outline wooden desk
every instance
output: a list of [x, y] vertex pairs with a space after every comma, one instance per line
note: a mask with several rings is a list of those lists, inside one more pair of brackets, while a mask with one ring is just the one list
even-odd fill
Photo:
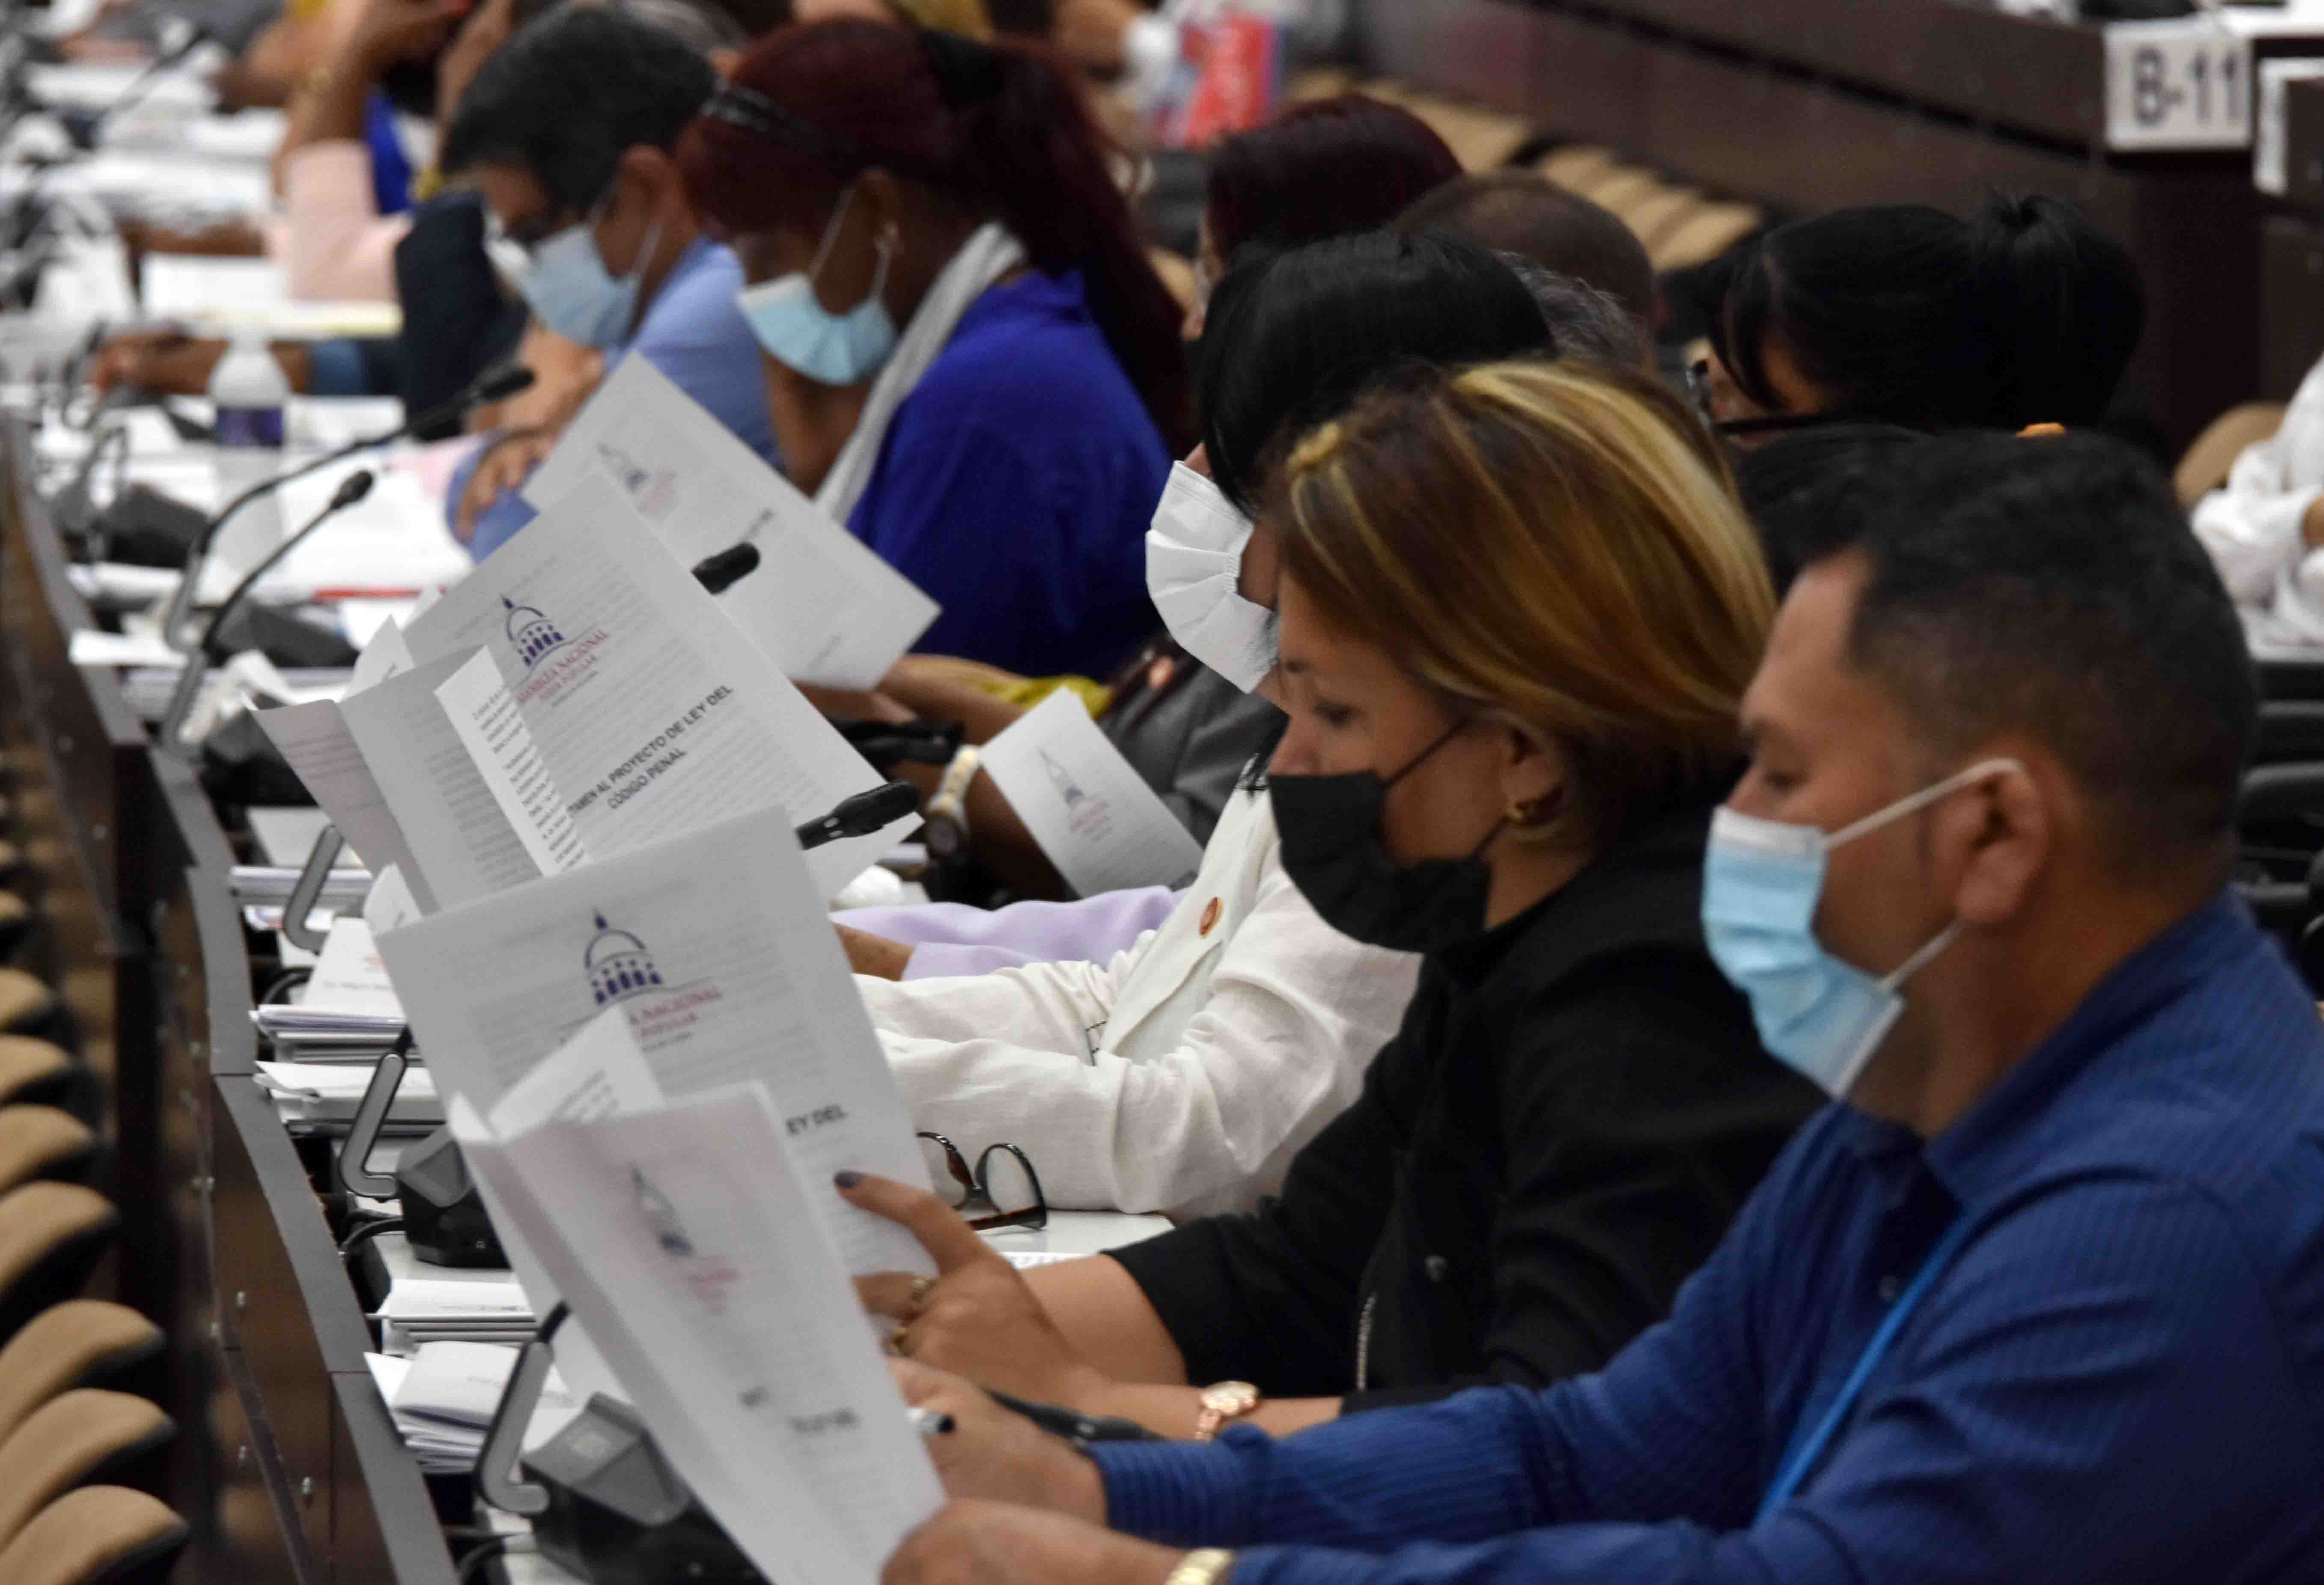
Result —
[[1366, 69], [1526, 117], [1552, 134], [1607, 145], [1663, 170], [1782, 209], [1803, 211], [1875, 202], [1926, 202], [1962, 213], [1993, 189], [2043, 191], [2077, 201], [2135, 254], [2148, 290], [2147, 333], [2126, 382], [2172, 446], [2181, 446], [2222, 410], [2258, 394], [2286, 394], [2287, 386], [2263, 387], [2260, 315], [2261, 207], [2251, 185], [2249, 151], [2124, 156], [2105, 148], [2105, 41], [2100, 30], [2009, 16], [1970, 0], [1358, 0], [1358, 43]]

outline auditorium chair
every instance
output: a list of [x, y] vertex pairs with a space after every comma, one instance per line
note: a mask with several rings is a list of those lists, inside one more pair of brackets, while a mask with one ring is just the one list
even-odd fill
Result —
[[0, 891], [0, 956], [10, 953], [30, 935], [36, 917], [32, 907], [21, 897], [12, 892]]
[[119, 1487], [91, 1486], [66, 1494], [40, 1512], [0, 1552], [0, 1578], [12, 1585], [164, 1585], [189, 1538], [189, 1529], [167, 1506], [144, 1493]]
[[143, 1486], [159, 1482], [163, 1457], [176, 1430], [170, 1417], [151, 1401], [133, 1395], [96, 1388], [75, 1388], [35, 1409], [0, 1444], [0, 1548], [4, 1548], [46, 1507], [77, 1487], [106, 1484]]
[[0, 1106], [0, 1194], [34, 1180], [87, 1184], [96, 1176], [101, 1153], [98, 1138], [90, 1127], [60, 1109], [37, 1105]]
[[50, 1029], [60, 1007], [53, 990], [38, 977], [23, 970], [0, 966], [0, 1031], [23, 1034]]
[[106, 1386], [118, 1389], [158, 1366], [166, 1351], [165, 1335], [151, 1321], [123, 1305], [96, 1299], [73, 1299], [56, 1304], [28, 1322], [0, 1350], [0, 1443], [41, 1406], [73, 1389]]
[[29, 1036], [0, 1034], [0, 1105], [34, 1104], [56, 1107], [88, 1122], [97, 1119], [98, 1103], [95, 1074], [62, 1047], [50, 1041]]
[[82, 1185], [34, 1182], [0, 1195], [0, 1342], [11, 1340], [31, 1319], [65, 1299], [75, 1296], [119, 1230], [119, 1213], [101, 1193]]

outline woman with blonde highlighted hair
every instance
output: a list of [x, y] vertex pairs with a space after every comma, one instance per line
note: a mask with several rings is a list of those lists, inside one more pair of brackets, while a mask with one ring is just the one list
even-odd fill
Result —
[[[1772, 590], [1713, 441], [1678, 401], [1637, 373], [1516, 363], [1399, 377], [1288, 448], [1264, 513], [1280, 543], [1281, 677], [1291, 722], [1269, 775], [1286, 871], [1325, 920], [1358, 940], [1425, 954], [1417, 993], [1356, 1103], [1294, 1159], [1282, 1194], [1250, 1215], [1204, 1218], [1109, 1256], [1017, 1274], [926, 1194], [848, 1175], [845, 1196], [910, 1224], [939, 1258], [942, 1279], [866, 1278], [866, 1304], [905, 1322], [896, 1346], [912, 1359], [1016, 1395], [1198, 1438], [1243, 1418], [1279, 1434], [1345, 1413], [1499, 1382], [1536, 1386], [1598, 1368], [1663, 1313], [1819, 1096], [1759, 1049], [1748, 1009], [1710, 961], [1697, 918], [1709, 818], [1738, 770], [1737, 707], [1772, 620]], [[931, 1370], [913, 1389], [978, 1422], [961, 1386]]]

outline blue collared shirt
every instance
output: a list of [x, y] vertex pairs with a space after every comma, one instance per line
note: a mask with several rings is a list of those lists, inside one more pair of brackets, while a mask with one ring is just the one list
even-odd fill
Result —
[[[649, 304], [628, 346], [608, 350], [604, 363], [609, 374], [625, 355], [641, 355], [771, 465], [779, 467], [757, 340], [734, 299], [743, 283], [739, 263], [727, 247], [698, 238], [675, 263]], [[528, 524], [536, 513], [515, 488], [504, 492], [479, 514], [469, 550], [479, 562]], [[484, 448], [481, 443], [456, 470], [447, 498], [447, 516], [453, 519]]]
[[[2048, 1041], [1953, 1128], [1930, 1142], [1840, 1105], [1804, 1128], [1673, 1313], [1600, 1373], [1545, 1391], [1483, 1388], [1423, 1408], [1362, 1413], [1278, 1443], [1245, 1426], [1207, 1448], [1119, 1444], [1099, 1451], [1115, 1525], [1173, 1544], [1245, 1547], [1233, 1585], [1545, 1585], [1585, 1580], [1634, 1585], [2045, 1585], [2324, 1580], [2324, 1030], [2314, 1001], [2236, 900], [2224, 896], [2179, 923], [2111, 973]], [[1957, 1215], [1969, 1218], [1969, 1239], [1906, 1321], [1856, 1406], [1793, 1500], [1757, 1520], [1760, 1501], [1800, 1429], [1821, 1417], [1892, 1303]]]

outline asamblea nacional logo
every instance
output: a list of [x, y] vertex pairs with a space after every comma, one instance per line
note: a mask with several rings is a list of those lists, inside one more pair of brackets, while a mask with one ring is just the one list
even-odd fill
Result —
[[512, 691], [518, 703], [552, 703], [570, 687], [582, 680], [597, 662], [596, 652], [608, 637], [601, 626], [569, 636], [558, 622], [535, 606], [520, 604], [503, 594], [505, 638], [527, 673]]
[[553, 621], [539, 610], [528, 605], [518, 605], [506, 595], [502, 596], [506, 613], [504, 629], [508, 640], [529, 671], [536, 668], [542, 659], [568, 641]]
[[593, 913], [595, 932], [583, 953], [583, 972], [596, 1009], [623, 1004], [641, 1048], [650, 1053], [681, 1037], [699, 1021], [704, 1009], [725, 1000], [723, 991], [708, 977], [674, 983], [666, 982], [663, 972], [645, 942], [636, 934], [611, 924], [603, 910]]

